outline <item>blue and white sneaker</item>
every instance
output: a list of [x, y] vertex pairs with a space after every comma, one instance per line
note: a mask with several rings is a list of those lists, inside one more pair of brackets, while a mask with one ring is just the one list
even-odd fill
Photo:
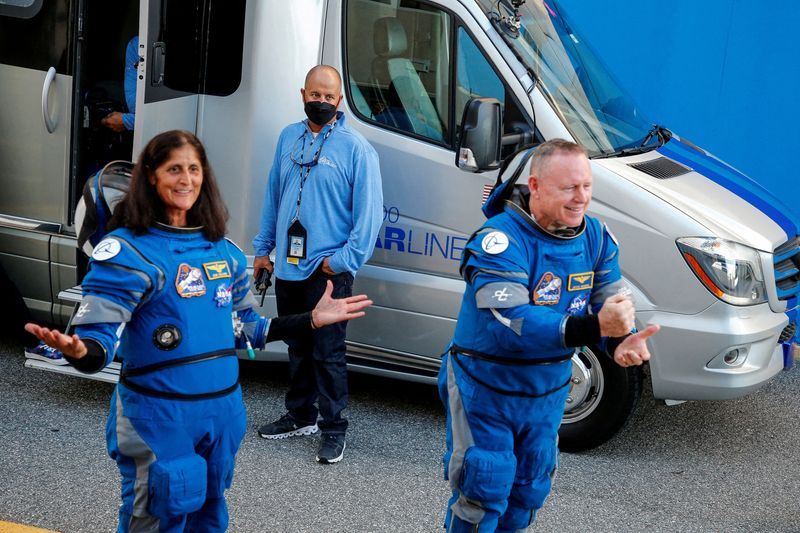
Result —
[[61, 352], [56, 349], [49, 346], [43, 342], [40, 342], [40, 344], [33, 348], [25, 348], [25, 355], [27, 358], [39, 360], [56, 365], [67, 365], [68, 361], [63, 356]]

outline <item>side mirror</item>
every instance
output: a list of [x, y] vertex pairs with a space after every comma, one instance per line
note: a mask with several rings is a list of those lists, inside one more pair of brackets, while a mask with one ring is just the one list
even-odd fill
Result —
[[500, 102], [493, 98], [473, 98], [466, 104], [461, 124], [461, 133], [456, 154], [456, 165], [462, 170], [476, 172], [495, 170], [501, 166], [500, 152], [501, 148], [502, 111]]

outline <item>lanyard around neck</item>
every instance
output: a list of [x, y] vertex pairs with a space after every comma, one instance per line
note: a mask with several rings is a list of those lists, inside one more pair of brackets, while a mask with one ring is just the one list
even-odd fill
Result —
[[[301, 175], [299, 191], [296, 206], [296, 210], [292, 222], [296, 221], [299, 217], [303, 188], [312, 168], [317, 165], [321, 151], [328, 138], [332, 133], [336, 124], [335, 120], [329, 129], [320, 141], [319, 146], [314, 156], [310, 162], [306, 163], [299, 163], [293, 160], [293, 163], [298, 164], [301, 168]], [[305, 141], [306, 133], [304, 130], [303, 135], [303, 146], [300, 161], [303, 161], [305, 154]], [[312, 147], [316, 141], [315, 137], [311, 142], [309, 146]]]

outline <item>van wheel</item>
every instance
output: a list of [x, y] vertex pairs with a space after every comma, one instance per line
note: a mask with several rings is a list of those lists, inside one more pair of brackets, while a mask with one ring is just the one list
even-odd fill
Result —
[[634, 411], [641, 395], [643, 383], [643, 371], [641, 366], [623, 368], [615, 363], [597, 348], [584, 348], [572, 357], [572, 381], [563, 419], [559, 432], [559, 449], [568, 452], [580, 452], [596, 447], [613, 437], [626, 423]]

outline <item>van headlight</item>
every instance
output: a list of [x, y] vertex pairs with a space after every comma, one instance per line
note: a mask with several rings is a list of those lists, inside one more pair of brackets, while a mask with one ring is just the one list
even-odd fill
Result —
[[720, 299], [731, 304], [740, 306], [753, 305], [767, 301], [766, 289], [759, 256], [757, 250], [741, 244], [717, 238], [689, 237], [677, 239], [677, 245], [691, 269], [709, 291]]

